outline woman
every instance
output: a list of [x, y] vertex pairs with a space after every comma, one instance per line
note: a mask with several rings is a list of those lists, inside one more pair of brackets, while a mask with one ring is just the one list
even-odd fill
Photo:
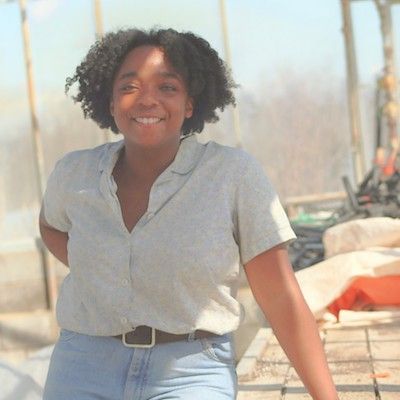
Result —
[[238, 326], [243, 317], [240, 305], [235, 298], [235, 289], [240, 268], [244, 267], [255, 297], [300, 376], [314, 398], [327, 400], [337, 398], [312, 314], [306, 306], [292, 271], [284, 243], [295, 237], [280, 204], [258, 163], [246, 153], [211, 142], [204, 145], [197, 142], [192, 133], [203, 131], [204, 123], [218, 120], [216, 110], [234, 103], [233, 83], [222, 61], [206, 41], [191, 33], [179, 33], [171, 29], [146, 32], [132, 29], [109, 34], [92, 47], [72, 78], [67, 80], [67, 89], [76, 82], [80, 85], [75, 100], [81, 103], [85, 116], [91, 118], [101, 127], [123, 135], [122, 141], [68, 154], [59, 161], [49, 179], [40, 216], [41, 235], [49, 250], [71, 270], [61, 286], [56, 315], [62, 332], [52, 355], [44, 396], [45, 400], [80, 399], [234, 399], [236, 395], [236, 378], [231, 334]]

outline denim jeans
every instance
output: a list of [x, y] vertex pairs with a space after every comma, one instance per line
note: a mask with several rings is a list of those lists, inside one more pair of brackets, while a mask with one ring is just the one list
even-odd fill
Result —
[[124, 346], [121, 340], [112, 337], [90, 336], [62, 329], [51, 358], [43, 400], [184, 400], [231, 400], [236, 398], [237, 388], [237, 378], [235, 368], [235, 357], [231, 333], [221, 336], [155, 345], [153, 348], [129, 348]]

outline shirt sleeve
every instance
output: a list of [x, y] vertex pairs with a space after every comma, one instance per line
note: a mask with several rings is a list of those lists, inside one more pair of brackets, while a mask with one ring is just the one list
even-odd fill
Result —
[[254, 159], [249, 157], [247, 167], [240, 179], [236, 194], [236, 220], [235, 233], [239, 248], [241, 263], [244, 265], [256, 256], [269, 249], [277, 245], [296, 238], [295, 234], [291, 227], [287, 216], [276, 193], [265, 174], [260, 164]]
[[63, 159], [58, 161], [54, 169], [51, 173], [48, 179], [46, 188], [43, 199], [43, 210], [45, 219], [48, 224], [58, 230], [63, 232], [67, 232], [70, 230], [71, 224], [66, 211], [66, 205], [67, 197], [63, 187], [65, 184], [65, 171]]

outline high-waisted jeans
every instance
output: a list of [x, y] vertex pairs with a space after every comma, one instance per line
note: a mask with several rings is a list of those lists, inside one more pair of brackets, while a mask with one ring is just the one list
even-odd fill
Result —
[[231, 333], [221, 336], [155, 345], [153, 348], [129, 348], [124, 346], [121, 340], [112, 337], [90, 336], [62, 329], [51, 358], [43, 400], [194, 400], [231, 400], [236, 398], [237, 386], [237, 378], [235, 368], [235, 357]]

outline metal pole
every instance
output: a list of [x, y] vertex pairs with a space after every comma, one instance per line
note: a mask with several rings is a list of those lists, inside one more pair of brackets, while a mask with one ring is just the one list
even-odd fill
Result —
[[[24, 55], [26, 67], [27, 83], [31, 122], [31, 133], [34, 150], [35, 170], [37, 185], [37, 194], [40, 205], [45, 188], [43, 147], [40, 133], [36, 107], [33, 74], [29, 29], [26, 11], [26, 0], [18, 0], [19, 4], [21, 20], [21, 25], [24, 49]], [[57, 283], [54, 266], [54, 263], [50, 261], [49, 253], [46, 250], [43, 254], [47, 294], [49, 307], [52, 310], [54, 310], [57, 296]]]
[[104, 34], [103, 27], [102, 11], [101, 6], [100, 0], [94, 0], [94, 12], [95, 20], [96, 36], [96, 40], [98, 40], [102, 38]]
[[341, 0], [343, 23], [343, 32], [345, 41], [347, 76], [348, 98], [351, 127], [351, 148], [354, 171], [355, 179], [356, 183], [360, 183], [362, 180], [365, 173], [365, 160], [362, 139], [360, 110], [358, 90], [358, 78], [352, 22], [350, 3], [351, 0]]
[[[226, 13], [225, 0], [219, 0], [220, 12], [221, 23], [223, 38], [225, 57], [226, 63], [231, 70], [231, 56], [228, 35], [228, 31], [227, 18]], [[233, 124], [236, 141], [236, 147], [243, 148], [241, 133], [240, 124], [240, 119], [238, 106], [237, 104], [235, 108], [234, 106], [232, 111], [233, 115]]]
[[[100, 40], [104, 35], [103, 22], [102, 13], [102, 9], [100, 0], [93, 0], [94, 15], [95, 23], [95, 34], [96, 40]], [[110, 131], [106, 129], [102, 131], [104, 135], [103, 138], [104, 142], [110, 142], [112, 139], [112, 135]]]
[[39, 123], [38, 121], [35, 97], [36, 97], [34, 85], [33, 75], [32, 60], [30, 42], [30, 35], [26, 12], [26, 0], [18, 0], [20, 8], [21, 22], [24, 50], [24, 55], [26, 68], [27, 84], [29, 105], [30, 109], [31, 127], [31, 131], [33, 142], [35, 158], [35, 169], [38, 193], [38, 198], [41, 199], [45, 189], [44, 184], [44, 162], [43, 149], [39, 127]]
[[374, 0], [377, 8], [380, 19], [380, 23], [383, 42], [384, 64], [384, 75], [380, 81], [380, 85], [385, 94], [386, 101], [383, 107], [383, 115], [385, 116], [389, 135], [389, 144], [393, 154], [389, 157], [388, 162], [394, 164], [399, 145], [398, 134], [398, 128], [399, 106], [397, 88], [397, 82], [396, 69], [394, 55], [394, 41], [392, 25], [391, 6], [391, 2], [384, 0]]

